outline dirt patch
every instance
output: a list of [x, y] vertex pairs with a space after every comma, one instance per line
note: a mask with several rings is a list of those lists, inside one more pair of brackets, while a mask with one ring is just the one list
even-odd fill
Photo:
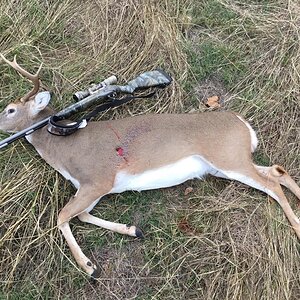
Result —
[[226, 89], [222, 81], [222, 80], [219, 79], [217, 75], [213, 75], [198, 83], [194, 88], [194, 92], [197, 97], [198, 101], [205, 104], [207, 101], [208, 97], [218, 96], [221, 107], [224, 107], [227, 102], [232, 98], [232, 96]]
[[[264, 242], [266, 238], [263, 233], [264, 231], [264, 225], [265, 219], [262, 214], [257, 211], [255, 207], [248, 207], [249, 212], [244, 211], [236, 209], [232, 213], [228, 214], [228, 219], [223, 229], [222, 235], [222, 239], [231, 243], [232, 251], [237, 259], [241, 261], [248, 258], [261, 255], [264, 248]], [[252, 209], [252, 213], [250, 212]]]
[[114, 245], [116, 246], [109, 245], [98, 249], [98, 251], [94, 251], [93, 260], [96, 261], [100, 270], [99, 278], [92, 283], [88, 283], [84, 288], [84, 294], [87, 295], [89, 300], [97, 299], [135, 299], [136, 296], [139, 295], [144, 288], [144, 283], [145, 279], [149, 273], [149, 269], [145, 263], [144, 258], [144, 252], [143, 243], [137, 239], [125, 245]]

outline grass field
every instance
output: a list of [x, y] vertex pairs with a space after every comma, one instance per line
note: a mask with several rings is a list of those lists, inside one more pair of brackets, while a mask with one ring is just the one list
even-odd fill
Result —
[[[74, 235], [85, 253], [100, 266], [101, 276], [96, 282], [91, 281], [77, 266], [64, 240], [56, 226], [57, 214], [75, 191], [73, 187], [41, 159], [32, 147], [23, 140], [1, 151], [0, 164], [0, 299], [140, 299], [300, 299], [300, 251], [299, 242], [279, 206], [264, 194], [238, 183], [208, 177], [206, 181], [191, 181], [172, 188], [139, 193], [131, 192], [106, 197], [94, 210], [94, 214], [110, 221], [135, 224], [142, 228], [145, 234], [144, 240], [123, 236], [72, 219], [71, 224]], [[300, 185], [300, 5], [298, 0], [144, 0], [90, 0], [86, 1], [72, 0], [58, 1], [52, 0], [1, 0], [0, 5], [0, 51], [11, 59], [17, 53], [20, 64], [33, 71], [43, 62], [42, 80], [53, 93], [52, 105], [59, 110], [72, 102], [72, 94], [90, 83], [117, 73], [120, 82], [126, 82], [142, 72], [160, 66], [174, 77], [174, 83], [153, 100], [145, 100], [102, 114], [103, 119], [150, 113], [179, 112], [197, 112], [209, 110], [202, 102], [209, 96], [219, 95], [223, 109], [237, 111], [248, 119], [257, 132], [260, 143], [254, 156], [257, 163], [264, 165], [282, 164]], [[25, 94], [32, 86], [4, 64], [0, 62], [0, 111], [11, 101]], [[299, 201], [291, 193], [285, 192], [299, 217]], [[190, 187], [192, 191], [185, 196], [185, 190]], [[0, 139], [8, 136], [0, 132]]]

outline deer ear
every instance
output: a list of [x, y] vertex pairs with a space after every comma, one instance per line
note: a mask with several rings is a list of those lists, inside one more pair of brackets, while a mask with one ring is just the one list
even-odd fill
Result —
[[32, 104], [32, 110], [31, 108], [32, 115], [36, 115], [37, 114], [41, 111], [44, 110], [47, 105], [48, 105], [51, 98], [50, 92], [46, 91], [42, 92], [40, 92], [36, 95]]

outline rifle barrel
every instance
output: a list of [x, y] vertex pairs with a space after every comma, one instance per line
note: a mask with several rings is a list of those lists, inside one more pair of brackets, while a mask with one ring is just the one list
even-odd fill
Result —
[[23, 130], [22, 130], [7, 138], [1, 141], [0, 142], [0, 149], [5, 147], [13, 142], [18, 139], [30, 134], [36, 130], [41, 128], [47, 125], [49, 121], [50, 117], [48, 117]]

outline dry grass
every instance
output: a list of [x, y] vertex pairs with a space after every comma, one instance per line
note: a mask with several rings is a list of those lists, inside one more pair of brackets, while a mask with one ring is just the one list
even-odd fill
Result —
[[[206, 182], [193, 181], [171, 189], [138, 193], [127, 193], [106, 198], [95, 210], [96, 214], [108, 220], [139, 224], [146, 233], [146, 239], [141, 241], [111, 233], [76, 221], [72, 222], [75, 236], [85, 253], [99, 263], [101, 270], [100, 280], [93, 284], [76, 266], [63, 239], [56, 227], [57, 214], [74, 191], [68, 183], [42, 161], [31, 147], [21, 141], [1, 152], [0, 163], [0, 298], [9, 299], [291, 299], [300, 299], [300, 276], [299, 243], [279, 207], [264, 195], [237, 183], [209, 178]], [[21, 63], [33, 71], [42, 60], [44, 64], [43, 81], [54, 93], [53, 105], [59, 109], [70, 103], [72, 93], [91, 82], [117, 73], [122, 83], [145, 71], [160, 66], [172, 74], [175, 82], [155, 100], [143, 101], [105, 114], [102, 118], [114, 118], [150, 112], [200, 111], [205, 110], [200, 98], [217, 94], [223, 98], [225, 108], [239, 112], [251, 120], [259, 135], [260, 143], [256, 159], [261, 164], [278, 163], [285, 166], [298, 183], [300, 182], [300, 112], [299, 108], [300, 64], [299, 39], [300, 7], [296, 0], [284, 1], [230, 1], [224, 0], [178, 1], [174, 0], [140, 1], [89, 0], [45, 1], [32, 0], [20, 1], [5, 0], [0, 2], [0, 51], [10, 57], [17, 53]], [[6, 66], [0, 63], [0, 107], [26, 92], [30, 86]], [[287, 193], [293, 207], [297, 209], [295, 197]], [[194, 191], [185, 196], [183, 191], [191, 185]]]

